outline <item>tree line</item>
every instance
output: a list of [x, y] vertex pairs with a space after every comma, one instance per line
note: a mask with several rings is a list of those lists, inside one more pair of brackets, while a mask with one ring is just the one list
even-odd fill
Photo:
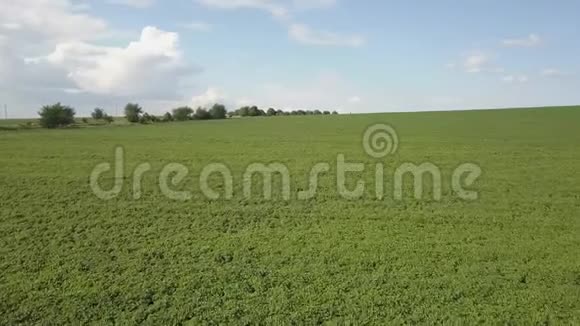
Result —
[[[304, 110], [286, 111], [270, 108], [265, 111], [255, 106], [244, 106], [237, 110], [228, 112], [226, 108], [223, 104], [216, 103], [209, 109], [201, 107], [194, 110], [190, 107], [186, 106], [176, 108], [160, 116], [153, 115], [146, 113], [138, 103], [128, 103], [124, 109], [124, 116], [128, 122], [146, 124], [150, 123], [163, 122], [197, 120], [205, 120], [222, 119], [238, 117], [282, 116], [299, 115], [337, 115], [337, 111]], [[40, 117], [40, 125], [45, 128], [56, 128], [69, 126], [75, 123], [75, 110], [71, 107], [58, 103], [53, 105], [43, 106], [38, 113]], [[112, 123], [115, 119], [106, 113], [102, 108], [95, 108], [90, 116], [96, 121], [102, 121], [105, 123]], [[83, 117], [82, 122], [88, 123], [87, 119]]]

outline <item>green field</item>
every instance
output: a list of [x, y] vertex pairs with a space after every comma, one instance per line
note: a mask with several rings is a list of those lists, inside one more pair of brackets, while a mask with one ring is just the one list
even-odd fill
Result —
[[[452, 112], [250, 118], [132, 126], [70, 129], [0, 131], [0, 325], [29, 324], [288, 324], [447, 323], [464, 324], [580, 324], [580, 107]], [[358, 177], [368, 181], [364, 197], [349, 201], [338, 196], [333, 171], [321, 177], [316, 198], [300, 201], [294, 194], [308, 187], [307, 177], [313, 164], [327, 161], [334, 167], [340, 152], [351, 162], [365, 162], [366, 170], [347, 179], [353, 188]], [[283, 200], [278, 190], [271, 201], [257, 196], [247, 199], [242, 196], [241, 174], [250, 163], [285, 163], [292, 175], [292, 200]], [[405, 184], [405, 200], [393, 199], [393, 171], [404, 162], [433, 162], [443, 172], [443, 198], [414, 200], [411, 181]], [[91, 171], [100, 162], [113, 162], [115, 145], [124, 147], [126, 177], [122, 193], [110, 202], [96, 198], [88, 184]], [[204, 164], [223, 162], [234, 172], [234, 199], [207, 200], [200, 192], [197, 180]], [[360, 140], [366, 127], [375, 123], [387, 123], [395, 127], [400, 138], [398, 153], [383, 160], [368, 157]], [[162, 166], [174, 162], [184, 164], [191, 170], [186, 180], [175, 187], [192, 191], [193, 199], [185, 202], [166, 199], [156, 185]], [[477, 201], [461, 201], [451, 190], [450, 173], [463, 162], [478, 163], [484, 174], [469, 188], [480, 192]], [[151, 163], [154, 172], [145, 173], [142, 199], [132, 199], [131, 170], [145, 161]], [[385, 199], [374, 197], [374, 166], [381, 161], [385, 163]], [[224, 188], [218, 177], [210, 180], [214, 189]], [[104, 183], [113, 182], [112, 173]]]

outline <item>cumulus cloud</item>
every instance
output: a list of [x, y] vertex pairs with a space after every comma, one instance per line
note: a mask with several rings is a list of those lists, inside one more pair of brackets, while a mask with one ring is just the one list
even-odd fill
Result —
[[29, 42], [34, 41], [58, 41], [83, 40], [92, 39], [104, 35], [107, 30], [107, 25], [105, 21], [91, 16], [83, 12], [81, 7], [76, 6], [70, 0], [29, 0], [25, 1], [9, 0], [0, 1], [0, 18], [5, 37], [9, 37], [15, 42], [19, 42], [23, 39]]
[[203, 107], [208, 108], [214, 104], [218, 103], [222, 103], [227, 100], [226, 95], [218, 89], [214, 87], [209, 87], [205, 92], [199, 95], [193, 97], [191, 101], [192, 108]]
[[292, 24], [289, 29], [289, 36], [294, 40], [301, 43], [306, 44], [324, 46], [334, 46], [355, 47], [359, 47], [365, 44], [365, 40], [361, 36], [355, 35], [343, 35], [326, 31], [319, 31], [311, 29], [310, 27], [304, 24]]
[[[234, 106], [252, 105], [256, 105], [262, 108], [267, 108], [271, 107], [284, 110], [294, 110], [303, 109], [336, 110], [342, 112], [354, 112], [360, 109], [360, 103], [354, 103], [350, 101], [357, 97], [361, 99], [362, 94], [349, 82], [336, 73], [332, 72], [322, 72], [301, 82], [291, 83], [283, 81], [272, 81], [265, 83], [251, 83], [244, 89], [231, 90], [230, 97], [233, 101], [223, 101]], [[345, 94], [357, 94], [356, 96], [346, 97]]]
[[542, 44], [542, 38], [539, 36], [535, 34], [531, 34], [526, 37], [522, 38], [520, 38], [506, 39], [502, 41], [502, 44], [507, 47], [534, 47], [538, 46]]
[[51, 54], [44, 57], [28, 60], [37, 65], [48, 64], [63, 69], [69, 78], [79, 90], [89, 93], [124, 96], [167, 96], [174, 93], [178, 86], [180, 77], [192, 70], [186, 63], [179, 47], [179, 39], [178, 34], [160, 30], [154, 27], [145, 27], [142, 32], [139, 41], [131, 42], [126, 48], [100, 46], [82, 42], [71, 42], [59, 43]]

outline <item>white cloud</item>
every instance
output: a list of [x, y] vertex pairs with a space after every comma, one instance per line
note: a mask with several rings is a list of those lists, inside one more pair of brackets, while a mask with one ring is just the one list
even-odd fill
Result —
[[108, 2], [115, 4], [119, 4], [127, 6], [141, 9], [146, 8], [152, 6], [155, 2], [155, 0], [108, 0]]
[[535, 34], [531, 34], [526, 37], [522, 38], [508, 39], [502, 40], [502, 44], [507, 47], [534, 47], [538, 46], [542, 44], [542, 40], [541, 37]]
[[477, 73], [481, 72], [486, 69], [488, 64], [490, 63], [490, 59], [488, 55], [481, 53], [477, 53], [467, 56], [464, 61], [463, 66], [465, 71], [471, 73]]
[[179, 48], [179, 34], [162, 31], [154, 27], [145, 27], [142, 32], [139, 41], [131, 42], [126, 48], [116, 47], [105, 47], [82, 42], [73, 42], [59, 43], [54, 51], [46, 57], [37, 58], [31, 61], [39, 65], [46, 64], [63, 69], [69, 78], [79, 90], [90, 93], [106, 95], [129, 96], [166, 96], [175, 92], [179, 85], [180, 78], [190, 71]]
[[263, 10], [268, 12], [272, 15], [276, 17], [286, 17], [288, 14], [288, 9], [284, 6], [274, 1], [268, 0], [197, 0], [197, 2], [204, 6], [212, 8], [229, 10], [242, 9], [254, 9]]
[[273, 16], [279, 18], [289, 18], [291, 13], [292, 12], [298, 10], [306, 10], [333, 7], [338, 2], [335, 0], [195, 0], [200, 4], [211, 8], [232, 10], [237, 9], [253, 9], [262, 10], [268, 12]]
[[193, 31], [205, 32], [209, 31], [214, 27], [210, 24], [202, 21], [192, 21], [192, 22], [181, 24], [180, 26], [186, 29]]
[[359, 47], [365, 44], [365, 40], [361, 36], [355, 35], [341, 35], [333, 32], [312, 30], [309, 26], [302, 24], [292, 24], [289, 29], [289, 37], [296, 41], [304, 44], [324, 46], [336, 46], [355, 47]]
[[358, 35], [344, 35], [333, 32], [322, 30], [314, 30], [307, 25], [298, 23], [293, 23], [292, 14], [294, 11], [315, 9], [320, 8], [328, 8], [336, 5], [337, 0], [288, 0], [284, 1], [268, 0], [195, 0], [200, 4], [210, 8], [226, 10], [247, 9], [254, 9], [268, 12], [288, 27], [288, 34], [291, 39], [304, 44], [323, 46], [334, 46], [359, 47], [365, 44], [365, 39]]
[[525, 83], [529, 81], [529, 80], [528, 76], [524, 75], [507, 75], [501, 78], [501, 80], [504, 82], [511, 83]]
[[81, 40], [92, 39], [103, 35], [107, 30], [107, 26], [106, 22], [82, 12], [82, 8], [80, 8], [68, 0], [29, 0], [25, 1], [9, 0], [10, 1], [2, 0], [0, 3], [0, 19], [3, 29], [19, 33], [17, 34], [5, 33], [6, 36], [11, 38], [15, 42], [24, 42], [24, 38], [28, 43], [36, 41], [48, 41], [52, 40], [59, 41]]
[[452, 63], [445, 65], [449, 69], [456, 69], [454, 68], [459, 67], [464, 71], [468, 73], [479, 73], [483, 72], [490, 73], [500, 73], [504, 72], [504, 68], [495, 65], [495, 56], [481, 51], [477, 51], [469, 54], [465, 55], [461, 63], [459, 64]]
[[223, 103], [227, 99], [225, 95], [218, 88], [210, 87], [203, 93], [192, 98], [191, 103], [192, 107], [195, 108], [200, 107], [204, 107], [208, 108], [214, 104], [219, 103]]
[[[304, 109], [312, 110], [316, 109], [323, 110], [336, 110], [342, 112], [354, 112], [362, 110], [360, 103], [353, 103], [349, 100], [356, 102], [356, 97], [360, 100], [364, 94], [362, 94], [346, 80], [336, 73], [330, 72], [324, 72], [311, 77], [304, 81], [293, 83], [289, 83], [285, 81], [273, 81], [265, 83], [249, 82], [245, 89], [231, 89], [231, 99], [237, 99], [230, 103], [226, 101], [226, 103], [236, 106], [251, 105], [256, 105], [262, 108], [267, 108], [271, 107], [284, 110], [293, 110]], [[345, 94], [357, 94], [356, 96], [345, 97]]]
[[548, 68], [541, 71], [541, 75], [548, 77], [564, 77], [569, 76], [572, 74], [567, 72], [552, 68]]

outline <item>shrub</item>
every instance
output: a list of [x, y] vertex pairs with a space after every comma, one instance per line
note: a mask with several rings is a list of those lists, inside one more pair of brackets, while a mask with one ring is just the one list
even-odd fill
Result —
[[338, 115], [338, 112], [337, 111], [333, 111], [332, 114], [334, 115]]
[[253, 106], [249, 108], [248, 112], [248, 116], [255, 117], [255, 116], [259, 116], [260, 114], [259, 109], [255, 106]]
[[250, 107], [246, 106], [243, 107], [238, 110], [238, 115], [243, 117], [248, 116], [249, 116]]
[[144, 124], [146, 124], [152, 121], [152, 120], [151, 116], [147, 113], [144, 113], [139, 119], [139, 123]]
[[204, 108], [198, 107], [194, 114], [194, 119], [201, 120], [206, 120], [211, 119], [211, 116], [208, 111]]
[[177, 121], [182, 121], [191, 120], [194, 112], [192, 108], [185, 106], [184, 107], [180, 107], [173, 110], [173, 112], [172, 119], [173, 119]]
[[95, 108], [91, 115], [93, 119], [98, 120], [100, 120], [104, 118], [105, 117], [105, 113], [103, 109], [99, 108]]
[[133, 123], [140, 122], [141, 118], [141, 114], [143, 113], [143, 109], [137, 104], [132, 103], [128, 103], [125, 107], [124, 112], [125, 112], [125, 116], [129, 122]]
[[75, 110], [68, 106], [64, 106], [59, 103], [45, 106], [37, 113], [40, 115], [40, 125], [45, 128], [51, 128], [64, 127], [72, 124], [76, 121], [74, 120]]
[[209, 113], [212, 119], [225, 119], [227, 115], [227, 111], [224, 105], [220, 104], [214, 104], [210, 110]]
[[114, 122], [114, 118], [113, 117], [106, 114], [103, 116], [103, 120], [109, 124], [113, 123]]
[[88, 124], [88, 122], [89, 122], [87, 118], [82, 118], [81, 121], [86, 124]]
[[324, 111], [323, 114], [325, 115], [329, 115], [332, 113], [329, 111]]
[[166, 112], [163, 117], [162, 120], [164, 122], [169, 122], [174, 120], [174, 119], [171, 113], [167, 112]]

